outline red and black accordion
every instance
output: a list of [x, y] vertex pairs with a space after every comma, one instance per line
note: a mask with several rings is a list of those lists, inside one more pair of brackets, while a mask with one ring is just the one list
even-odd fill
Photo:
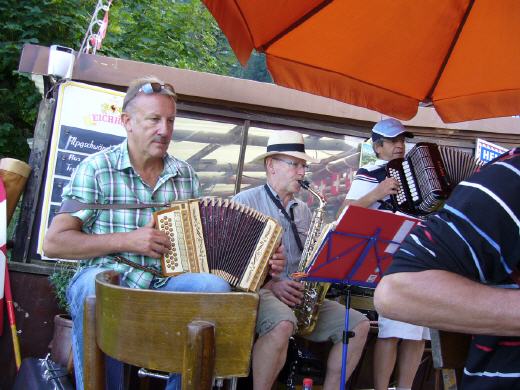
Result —
[[171, 276], [186, 272], [209, 272], [221, 277], [236, 288], [247, 291], [258, 291], [267, 275], [269, 258], [276, 249], [282, 233], [282, 228], [275, 220], [247, 206], [222, 198], [204, 198], [172, 203], [168, 208], [154, 213], [156, 227], [167, 234], [170, 239], [171, 250], [161, 258], [163, 276]]
[[416, 144], [407, 154], [405, 158], [390, 160], [387, 165], [387, 176], [395, 178], [400, 184], [397, 194], [390, 196], [392, 204], [396, 210], [410, 215], [423, 216], [427, 215], [441, 207], [457, 184], [468, 177], [483, 164], [469, 154], [453, 147], [441, 146], [431, 143], [420, 142]]

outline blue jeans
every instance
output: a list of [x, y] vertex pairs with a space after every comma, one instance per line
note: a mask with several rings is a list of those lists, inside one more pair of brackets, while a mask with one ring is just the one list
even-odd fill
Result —
[[[83, 390], [84, 386], [83, 381], [83, 321], [84, 301], [87, 296], [95, 295], [95, 275], [106, 270], [105, 268], [90, 267], [82, 270], [74, 276], [67, 290], [67, 299], [69, 303], [73, 322], [72, 339], [72, 344], [76, 385], [76, 390]], [[211, 274], [199, 273], [187, 273], [169, 279], [168, 283], [157, 290], [168, 291], [201, 292], [213, 292], [215, 293], [231, 291], [229, 284], [221, 278]], [[106, 387], [110, 390], [123, 388], [123, 365], [119, 362], [107, 356], [106, 366], [107, 370]], [[175, 390], [180, 389], [180, 374], [172, 374], [167, 384], [166, 390]]]

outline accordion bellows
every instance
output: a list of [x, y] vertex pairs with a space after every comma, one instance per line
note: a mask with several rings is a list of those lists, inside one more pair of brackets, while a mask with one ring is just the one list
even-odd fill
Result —
[[275, 250], [281, 237], [282, 228], [275, 220], [247, 206], [222, 198], [202, 198], [172, 203], [170, 207], [154, 213], [154, 218], [158, 229], [165, 232], [170, 237], [171, 249], [161, 258], [163, 275], [170, 276], [186, 272], [209, 272], [221, 277], [238, 289], [248, 291], [258, 291], [267, 275], [269, 259]]

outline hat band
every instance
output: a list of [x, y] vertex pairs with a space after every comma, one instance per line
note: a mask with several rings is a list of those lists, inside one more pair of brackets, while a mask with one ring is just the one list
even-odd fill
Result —
[[305, 153], [305, 148], [303, 144], [299, 143], [288, 143], [286, 144], [276, 144], [268, 145], [267, 148], [267, 152], [282, 152], [293, 151]]

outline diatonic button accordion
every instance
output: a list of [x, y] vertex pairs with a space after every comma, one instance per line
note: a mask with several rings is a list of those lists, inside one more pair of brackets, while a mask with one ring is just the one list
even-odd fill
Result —
[[431, 143], [422, 142], [416, 144], [407, 154], [405, 158], [395, 159], [388, 162], [387, 167], [387, 176], [395, 178], [399, 184], [397, 194], [390, 196], [392, 204], [396, 210], [410, 215], [424, 216], [440, 208], [448, 197], [455, 186], [460, 182], [468, 177], [483, 164], [471, 155], [453, 147], [441, 146]]
[[261, 286], [267, 274], [268, 268], [268, 261], [278, 245], [282, 232], [281, 226], [273, 219], [247, 206], [226, 199], [216, 198], [202, 198], [172, 203], [170, 207], [154, 213], [156, 227], [167, 234], [170, 240], [171, 248], [161, 259], [163, 276], [171, 276], [186, 272], [209, 272], [221, 277], [238, 289], [246, 291], [257, 291]]

